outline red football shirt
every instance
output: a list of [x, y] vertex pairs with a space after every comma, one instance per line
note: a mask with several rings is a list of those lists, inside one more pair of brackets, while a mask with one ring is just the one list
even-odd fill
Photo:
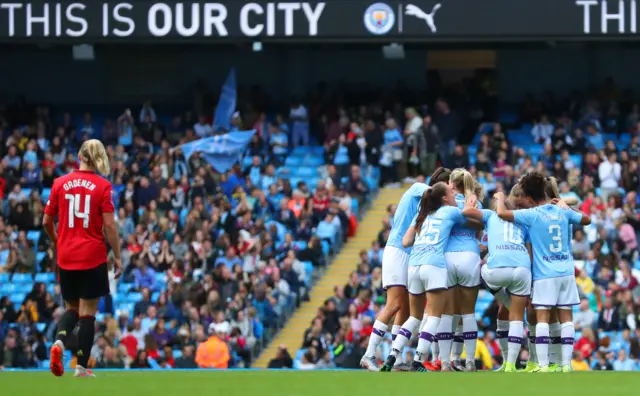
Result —
[[57, 255], [59, 267], [68, 270], [82, 270], [91, 269], [107, 262], [107, 252], [103, 228], [102, 213], [114, 213], [111, 183], [104, 179], [94, 172], [77, 170], [54, 180], [50, 196], [44, 211], [47, 215], [58, 218], [58, 228]]

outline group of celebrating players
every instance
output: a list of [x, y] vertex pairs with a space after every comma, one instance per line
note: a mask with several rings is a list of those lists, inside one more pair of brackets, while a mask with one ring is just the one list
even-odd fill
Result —
[[[497, 337], [503, 354], [503, 364], [497, 371], [516, 372], [516, 363], [523, 343], [529, 341], [530, 358], [524, 372], [570, 372], [575, 332], [572, 315], [572, 306], [580, 304], [571, 249], [572, 225], [589, 225], [589, 217], [570, 207], [577, 204], [570, 199], [560, 199], [556, 180], [535, 171], [525, 174], [506, 197], [500, 192], [494, 195], [494, 209], [482, 209], [482, 187], [467, 170], [438, 168], [427, 183], [415, 183], [404, 193], [397, 206], [382, 262], [382, 280], [387, 293], [387, 303], [376, 319], [366, 352], [361, 361], [361, 367], [371, 371], [476, 371], [475, 354], [478, 331], [474, 310], [481, 284], [494, 294], [500, 305], [497, 326]], [[380, 369], [377, 364], [376, 351], [393, 319], [391, 352]], [[414, 335], [419, 338], [413, 362], [402, 362], [402, 351]], [[485, 234], [487, 238], [487, 255], [481, 260], [481, 242]], [[529, 338], [524, 337], [525, 310], [529, 327]], [[460, 360], [463, 346], [466, 350], [466, 361], [463, 366]], [[432, 359], [426, 363], [431, 347]]]

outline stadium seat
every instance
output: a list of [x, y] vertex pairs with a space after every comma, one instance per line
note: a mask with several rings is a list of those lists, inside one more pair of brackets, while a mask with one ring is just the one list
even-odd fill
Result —
[[39, 265], [43, 261], [46, 256], [46, 253], [44, 252], [40, 252], [36, 253], [36, 264]]
[[37, 332], [43, 333], [46, 328], [46, 323], [36, 323], [36, 329], [39, 331]]
[[352, 198], [351, 201], [351, 209], [353, 213], [358, 213], [359, 208], [359, 204], [357, 199], [356, 198]]
[[307, 248], [307, 242], [302, 240], [303, 241], [295, 241], [294, 246], [294, 250], [303, 250]]
[[31, 283], [33, 282], [33, 278], [31, 274], [14, 274], [11, 280], [13, 284], [20, 284]]
[[303, 166], [304, 167], [297, 168], [296, 175], [297, 177], [306, 178], [317, 175], [318, 172], [316, 168]]
[[22, 188], [21, 191], [28, 197], [29, 197], [32, 191], [32, 189], [30, 188]]
[[0, 296], [6, 296], [16, 292], [17, 286], [7, 281], [0, 284]]
[[121, 293], [125, 294], [129, 292], [130, 290], [134, 288], [134, 284], [133, 283], [129, 283], [121, 282], [118, 286], [118, 292]]
[[126, 300], [129, 302], [136, 303], [142, 301], [143, 297], [142, 293], [135, 292], [131, 292], [133, 293], [129, 293], [126, 297]]
[[174, 359], [178, 359], [182, 357], [182, 351], [178, 349], [176, 349], [172, 351], [172, 352]]
[[98, 323], [100, 323], [104, 321], [105, 315], [104, 313], [96, 313], [95, 318]]
[[301, 156], [305, 156], [312, 153], [312, 147], [308, 146], [298, 146], [297, 148], [296, 146], [292, 152], [292, 155]]
[[312, 167], [318, 167], [324, 164], [324, 159], [320, 157], [310, 156], [309, 156], [305, 158], [303, 162], [305, 166]]
[[41, 234], [41, 232], [39, 231], [28, 231], [27, 234], [27, 239], [34, 242], [34, 246], [39, 241]]
[[15, 293], [19, 293], [26, 294], [30, 293], [33, 289], [33, 284], [31, 283], [25, 283], [21, 284], [17, 284], [16, 287]]
[[25, 295], [20, 293], [14, 293], [9, 296], [9, 298], [10, 302], [14, 304], [22, 304], [25, 298]]
[[154, 293], [153, 292], [151, 296], [151, 300], [154, 304], [155, 303], [158, 301], [160, 294], [160, 292], [155, 292]]
[[290, 168], [295, 168], [299, 167], [302, 163], [302, 159], [300, 157], [292, 156], [288, 156], [285, 161], [285, 165]]
[[35, 277], [35, 282], [39, 282], [47, 284], [53, 282], [55, 282], [56, 278], [56, 277], [55, 273], [37, 273]]
[[49, 188], [43, 188], [41, 195], [41, 198], [44, 203], [45, 203], [48, 201], [51, 191], [51, 189]]

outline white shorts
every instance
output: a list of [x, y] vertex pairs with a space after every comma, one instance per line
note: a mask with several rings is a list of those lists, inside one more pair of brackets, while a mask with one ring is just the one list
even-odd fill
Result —
[[420, 295], [429, 292], [447, 289], [447, 269], [430, 265], [423, 265], [419, 266], [410, 266], [408, 273], [408, 293], [415, 295]]
[[384, 289], [395, 286], [407, 287], [408, 266], [409, 256], [406, 252], [398, 248], [391, 246], [386, 246], [383, 251], [382, 264], [382, 284]]
[[531, 295], [531, 290], [532, 276], [531, 272], [528, 268], [520, 267], [506, 267], [490, 268], [486, 265], [481, 266], [481, 273], [482, 279], [489, 288], [494, 292], [502, 288], [506, 288], [509, 293], [516, 296], [525, 296], [527, 297]]
[[532, 304], [535, 309], [549, 309], [553, 308], [566, 309], [572, 309], [573, 306], [580, 303], [576, 280], [574, 275], [538, 280], [533, 280], [533, 287]]
[[476, 252], [449, 252], [445, 254], [445, 260], [447, 264], [448, 280], [448, 287], [460, 286], [470, 288], [480, 286], [481, 282], [480, 277], [480, 270], [481, 258]]

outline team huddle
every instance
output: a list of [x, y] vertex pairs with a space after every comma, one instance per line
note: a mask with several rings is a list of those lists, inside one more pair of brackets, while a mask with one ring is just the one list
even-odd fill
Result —
[[[534, 171], [524, 175], [512, 189], [508, 197], [501, 193], [494, 194], [494, 209], [482, 209], [483, 188], [467, 170], [438, 168], [427, 183], [415, 183], [404, 193], [397, 206], [382, 261], [382, 281], [387, 293], [387, 303], [376, 319], [366, 352], [361, 361], [361, 366], [371, 371], [476, 371], [475, 355], [478, 332], [474, 311], [481, 284], [493, 293], [500, 306], [496, 333], [502, 352], [503, 364], [497, 371], [514, 372], [523, 342], [529, 342], [530, 358], [524, 372], [570, 372], [575, 332], [572, 315], [572, 306], [580, 304], [571, 249], [572, 225], [589, 225], [591, 218], [570, 207], [577, 204], [570, 199], [560, 199], [556, 180]], [[381, 368], [376, 361], [376, 351], [393, 319], [391, 351]], [[413, 336], [419, 337], [413, 362], [403, 362], [402, 352]], [[481, 260], [481, 242], [485, 234], [487, 238], [487, 255]], [[525, 338], [525, 311], [527, 316], [529, 338]], [[463, 346], [466, 352], [466, 362], [461, 362]], [[426, 362], [431, 349], [433, 358]]]

